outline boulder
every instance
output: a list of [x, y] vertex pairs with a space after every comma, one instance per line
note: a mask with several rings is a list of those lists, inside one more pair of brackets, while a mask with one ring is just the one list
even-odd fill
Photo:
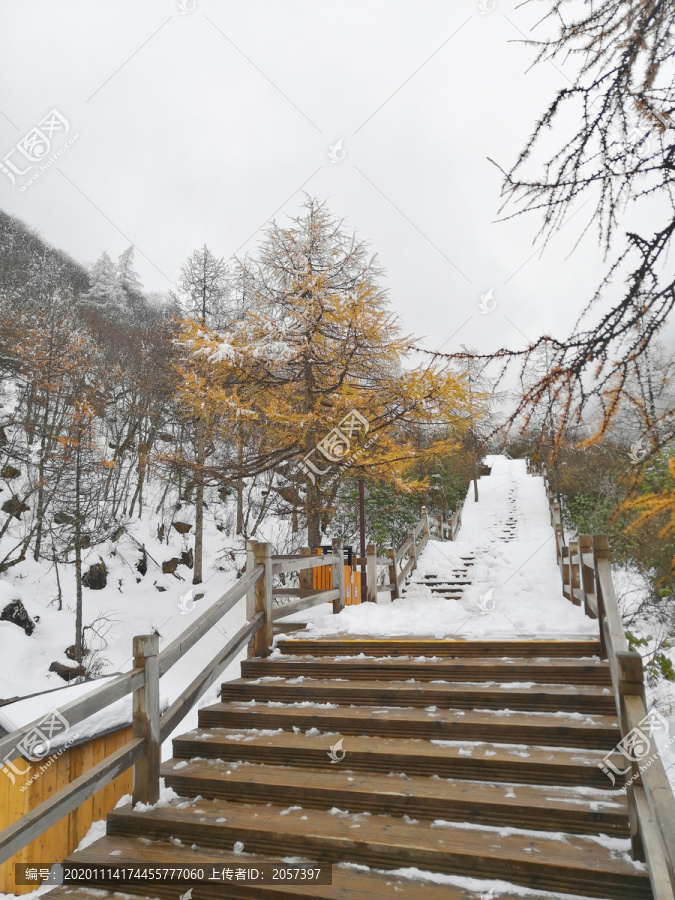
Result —
[[193, 549], [191, 547], [190, 549], [181, 553], [180, 560], [180, 564], [192, 569], [194, 565]]
[[155, 585], [157, 591], [160, 592], [166, 592], [167, 590], [168, 589], [164, 586], [160, 585]]
[[8, 603], [0, 613], [0, 620], [11, 622], [24, 630], [25, 634], [31, 636], [35, 628], [35, 623], [28, 614], [20, 599], [14, 599]]
[[183, 535], [189, 533], [193, 525], [178, 521], [172, 523], [174, 528], [179, 534]]
[[[66, 648], [65, 653], [66, 657], [70, 660], [75, 661], [76, 659], [76, 648], [74, 644]], [[90, 651], [85, 647], [83, 645], [82, 651], [83, 657], [87, 655]]]
[[72, 525], [75, 521], [75, 517], [63, 511], [59, 511], [54, 514], [53, 519], [54, 524], [59, 525]]
[[101, 590], [105, 588], [107, 584], [107, 569], [104, 563], [100, 562], [92, 565], [88, 571], [82, 577], [82, 584], [93, 590]]
[[135, 566], [140, 575], [145, 576], [147, 572], [148, 560], [147, 554], [145, 550], [143, 550], [142, 556], [137, 562]]
[[29, 510], [29, 506], [27, 505], [17, 497], [13, 496], [12, 498], [6, 501], [1, 507], [2, 511], [11, 515], [18, 519], [20, 519], [21, 514]]
[[81, 665], [74, 667], [70, 667], [55, 661], [49, 666], [49, 671], [56, 673], [60, 677], [67, 682], [74, 679], [85, 675], [86, 673], [85, 667]]
[[174, 574], [178, 565], [179, 565], [181, 561], [179, 557], [175, 557], [171, 559], [162, 563], [162, 572], [165, 574]]
[[8, 464], [4, 466], [0, 472], [0, 477], [6, 480], [10, 480], [19, 477], [21, 473], [18, 469], [13, 466]]

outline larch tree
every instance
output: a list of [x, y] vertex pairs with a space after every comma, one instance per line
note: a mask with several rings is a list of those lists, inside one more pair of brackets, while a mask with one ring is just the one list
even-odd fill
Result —
[[[545, 402], [550, 395], [561, 410], [555, 425], [558, 436], [578, 425], [590, 405], [598, 409], [596, 437], [603, 435], [620, 407], [625, 384], [635, 373], [635, 360], [642, 357], [667, 320], [675, 303], [675, 279], [671, 261], [675, 222], [675, 70], [672, 64], [675, 51], [674, 0], [603, 0], [590, 4], [550, 0], [539, 24], [551, 37], [525, 42], [535, 50], [535, 65], [572, 59], [578, 64], [571, 84], [558, 90], [512, 166], [503, 170], [504, 209], [512, 216], [534, 211], [541, 217], [540, 235], [547, 240], [585, 202], [590, 212], [585, 230], [595, 226], [603, 254], [613, 256], [605, 277], [592, 294], [569, 338], [540, 337], [522, 354], [504, 349], [497, 355], [504, 359], [523, 358], [524, 369], [535, 351], [546, 345], [550, 353], [550, 369], [522, 398], [513, 421], [527, 408]], [[625, 225], [624, 215], [627, 208], [642, 213], [646, 226]]]
[[[256, 256], [239, 263], [251, 308], [227, 332], [219, 333], [192, 322], [184, 331], [180, 341], [187, 352], [179, 384], [186, 405], [193, 409], [216, 409], [224, 424], [248, 421], [258, 440], [246, 446], [246, 471], [293, 462], [296, 470], [288, 479], [299, 488], [310, 546], [319, 546], [326, 511], [344, 474], [377, 473], [404, 482], [403, 469], [419, 452], [404, 433], [407, 421], [459, 423], [465, 410], [466, 390], [460, 376], [443, 367], [405, 368], [405, 351], [411, 339], [402, 335], [380, 281], [382, 273], [370, 250], [318, 201], [307, 197], [302, 212], [286, 228], [273, 223]], [[368, 452], [350, 457], [351, 451], [363, 446], [367, 436]]]
[[117, 269], [106, 250], [104, 251], [97, 261], [93, 264], [90, 270], [90, 287], [85, 296], [85, 300], [95, 308], [109, 310], [122, 308], [125, 304], [124, 295], [118, 277]]

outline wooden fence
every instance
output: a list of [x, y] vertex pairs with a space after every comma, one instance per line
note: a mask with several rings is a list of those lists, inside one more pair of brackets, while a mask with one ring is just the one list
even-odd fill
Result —
[[667, 722], [646, 708], [642, 658], [639, 653], [629, 650], [611, 574], [609, 541], [606, 535], [581, 535], [565, 544], [561, 511], [548, 482], [546, 468], [528, 464], [528, 471], [543, 476], [548, 500], [564, 594], [572, 603], [582, 606], [587, 616], [599, 620], [601, 654], [609, 662], [613, 689], [622, 737], [620, 748], [625, 748], [628, 803], [633, 854], [647, 865], [655, 900], [675, 900], [675, 799], [661, 758], [655, 748], [652, 733], [662, 727], [667, 733]]
[[[215, 603], [159, 653], [159, 637], [155, 634], [134, 637], [132, 669], [79, 699], [71, 701], [58, 710], [70, 728], [127, 695], [132, 694], [132, 725], [122, 744], [72, 778], [78, 768], [71, 770], [69, 783], [56, 783], [54, 791], [0, 831], [0, 864], [23, 861], [17, 855], [56, 824], [83, 809], [83, 805], [133, 768], [132, 793], [133, 803], [156, 803], [159, 798], [159, 773], [161, 745], [244, 647], [248, 647], [249, 656], [268, 656], [272, 647], [275, 621], [321, 603], [333, 603], [333, 613], [339, 613], [346, 604], [346, 573], [341, 539], [332, 541], [332, 553], [314, 556], [308, 548], [290, 556], [273, 556], [271, 544], [249, 541], [246, 546], [246, 573]], [[245, 596], [246, 600], [246, 622], [163, 714], [159, 712], [159, 680]], [[387, 551], [386, 557], [378, 558], [375, 545], [369, 544], [366, 557], [368, 600], [377, 600], [377, 591], [391, 591], [392, 600], [400, 596], [401, 588], [417, 566], [417, 561], [430, 536], [430, 519], [424, 506], [420, 520], [410, 528], [408, 538], [398, 549]], [[18, 744], [40, 728], [38, 719], [0, 739], [0, 761], [11, 762], [21, 756]], [[313, 571], [330, 566], [331, 578], [322, 588]], [[377, 585], [377, 565], [388, 566], [389, 584]], [[281, 575], [298, 573], [298, 587], [279, 585]], [[116, 797], [108, 790], [109, 807], [98, 809], [102, 817], [113, 807]]]
[[[78, 776], [88, 771], [105, 757], [124, 746], [131, 738], [131, 727], [127, 726], [69, 746], [56, 747], [53, 753], [38, 762], [21, 759], [17, 768], [23, 774], [10, 770], [11, 778], [0, 775], [0, 828], [5, 829], [19, 820], [31, 810], [65, 787]], [[87, 800], [24, 847], [9, 861], [0, 866], [0, 893], [22, 894], [34, 891], [36, 885], [16, 885], [14, 863], [36, 863], [47, 864], [61, 860], [74, 851], [86, 834], [94, 821], [102, 819], [113, 808], [120, 798], [132, 791], [132, 772], [130, 768], [102, 787]]]

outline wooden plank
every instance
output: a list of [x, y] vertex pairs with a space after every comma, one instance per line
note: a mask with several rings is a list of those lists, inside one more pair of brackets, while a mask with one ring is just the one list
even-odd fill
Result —
[[[438, 884], [428, 880], [349, 868], [333, 867], [331, 885], [280, 884], [271, 886], [227, 883], [227, 900], [258, 900], [262, 897], [274, 900], [301, 897], [307, 900], [391, 900], [392, 896], [399, 900], [480, 900], [475, 891], [451, 884]], [[149, 858], [160, 867], [202, 868], [209, 873], [232, 865], [232, 851], [201, 847], [194, 849], [163, 841], [151, 843], [137, 839], [116, 836], [103, 838], [73, 856], [71, 862], [86, 865], [108, 866], [114, 852], [118, 865], [130, 868], [146, 865]], [[52, 900], [95, 900], [119, 898], [119, 894], [89, 887], [71, 885], [57, 888], [46, 895]], [[224, 900], [222, 883], [195, 885], [195, 896], [212, 900]], [[174, 884], [153, 882], [152, 896], [174, 900], [183, 889]], [[246, 864], [259, 867], [261, 862], [284, 867], [284, 862], [277, 856], [246, 853]], [[522, 900], [522, 892], [500, 889], [499, 900]], [[124, 885], [125, 894], [147, 895], [147, 888]], [[528, 893], [528, 900], [552, 900], [551, 895], [533, 891]]]
[[[522, 681], [542, 683], [611, 685], [610, 670], [607, 662], [596, 660], [520, 658], [500, 659], [461, 657], [420, 661], [411, 653], [409, 658], [391, 659], [371, 655], [363, 659], [353, 660], [320, 655], [292, 656], [289, 649], [283, 658], [271, 660], [249, 660], [242, 662], [242, 675], [246, 677], [280, 676], [291, 677], [305, 676], [362, 679], [378, 678], [406, 680], [411, 678], [427, 681], [436, 680], [468, 682], [482, 682], [489, 680], [501, 682]], [[336, 651], [335, 656], [345, 657], [349, 655]]]
[[412, 545], [412, 539], [408, 538], [399, 549], [395, 551], [395, 559], [398, 563], [402, 556], [410, 550]]
[[568, 834], [563, 842], [542, 834], [537, 836], [468, 830], [451, 826], [439, 828], [423, 822], [411, 823], [388, 816], [372, 816], [366, 820], [309, 809], [285, 809], [268, 804], [259, 806], [214, 800], [199, 805], [199, 817], [189, 805], [176, 802], [141, 812], [132, 812], [127, 808], [112, 811], [108, 821], [108, 835], [143, 836], [151, 840], [177, 838], [184, 843], [230, 849], [235, 841], [241, 841], [248, 850], [259, 853], [295, 854], [302, 853], [336, 863], [345, 861], [380, 868], [411, 866], [449, 874], [501, 878], [520, 885], [564, 893], [584, 892], [586, 896], [619, 900], [652, 900], [648, 875], [626, 859], [588, 837]]
[[[522, 745], [511, 747], [489, 740], [480, 743], [464, 742], [437, 744], [430, 741], [363, 735], [344, 735], [349, 770], [384, 773], [403, 772], [410, 776], [419, 775], [468, 780], [528, 784], [561, 785], [566, 784], [618, 791], [624, 783], [620, 776], [613, 786], [599, 767], [606, 755], [604, 751], [533, 747], [524, 752]], [[212, 728], [207, 732], [193, 732], [174, 738], [173, 751], [176, 758], [189, 760], [197, 756], [207, 759], [254, 762], [288, 767], [290, 759], [294, 767], [325, 768], [327, 758], [339, 735], [310, 734], [290, 731], [259, 735], [247, 733], [247, 740], [243, 741], [241, 729]], [[624, 757], [617, 753], [609, 757], [620, 771]]]
[[160, 746], [194, 706], [198, 700], [215, 681], [223, 670], [263, 625], [264, 617], [263, 612], [258, 612], [252, 621], [243, 626], [237, 633], [198, 676], [190, 684], [164, 713], [159, 720], [159, 740]]
[[[22, 756], [15, 761], [16, 766], [23, 774], [14, 773], [14, 783], [12, 783], [8, 793], [8, 803], [6, 813], [7, 828], [0, 833], [0, 838], [7, 832], [8, 828], [15, 827], [29, 810], [29, 801], [32, 784], [23, 791], [20, 790], [32, 777], [38, 767], [38, 763], [26, 761]], [[18, 845], [15, 855], [4, 856], [0, 855], [0, 862], [5, 864], [0, 867], [5, 885], [3, 889], [10, 893], [25, 892], [20, 886], [16, 886], [14, 867], [16, 863], [28, 862], [27, 845], [30, 841], [26, 841], [24, 845]]]
[[257, 587], [263, 573], [262, 565], [256, 565], [252, 571], [247, 573], [214, 604], [197, 618], [188, 628], [165, 648], [159, 655], [159, 677], [163, 675], [179, 660], [245, 595], [253, 585]]
[[[133, 670], [109, 681], [80, 699], [74, 700], [59, 708], [58, 712], [64, 717], [71, 727], [142, 686], [145, 676], [141, 670]], [[0, 739], [0, 758], [4, 760], [15, 759], [18, 755], [17, 746], [20, 741], [41, 723], [44, 717], [42, 717]]]
[[272, 570], [274, 574], [286, 573], [306, 570], [324, 566], [332, 565], [336, 560], [336, 555], [332, 553], [327, 555], [315, 556], [295, 555], [288, 557], [273, 556]]
[[273, 640], [272, 595], [273, 590], [271, 545], [267, 543], [257, 543], [255, 550], [255, 557], [256, 567], [263, 566], [263, 576], [256, 581], [255, 588], [256, 613], [262, 613], [264, 617], [262, 626], [256, 633], [254, 640], [254, 651], [256, 657], [266, 657], [270, 652]]
[[616, 792], [591, 791], [592, 797], [573, 789], [550, 790], [549, 786], [514, 785], [512, 790], [506, 792], [503, 786], [472, 781], [431, 779], [427, 777], [370, 772], [366, 774], [336, 766], [311, 769], [253, 764], [233, 769], [204, 760], [185, 762], [174, 759], [162, 765], [162, 774], [167, 784], [180, 795], [288, 805], [327, 809], [334, 808], [364, 811], [372, 813], [466, 822], [477, 824], [583, 834], [600, 832], [625, 837], [629, 835], [627, 806], [624, 796]]
[[430, 712], [414, 708], [384, 708], [365, 706], [338, 706], [334, 708], [285, 706], [245, 705], [230, 701], [202, 708], [199, 712], [199, 727], [257, 728], [267, 730], [279, 728], [308, 730], [314, 728], [346, 734], [366, 734], [406, 738], [475, 741], [489, 740], [554, 747], [573, 747], [612, 750], [620, 739], [620, 731], [615, 717], [598, 715], [580, 720], [572, 714], [551, 714], [543, 712], [534, 715], [523, 712], [509, 714], [505, 711], [439, 710]]
[[654, 900], [675, 900], [675, 887], [660, 829], [652, 815], [644, 788], [636, 785], [633, 790], [635, 804], [639, 820], [642, 843], [645, 850], [646, 860], [653, 892]]
[[[658, 828], [664, 848], [671, 878], [675, 883], [675, 798], [662, 762], [661, 756], [653, 751], [648, 757], [638, 760], [638, 766], [642, 783], [652, 819]], [[627, 696], [624, 699], [628, 729], [639, 728], [647, 713], [641, 697]], [[645, 853], [650, 852], [645, 846]]]
[[489, 657], [509, 658], [528, 657], [554, 658], [593, 657], [599, 654], [599, 642], [595, 640], [563, 641], [548, 640], [538, 641], [514, 641], [484, 640], [480, 641], [438, 640], [419, 638], [408, 638], [376, 639], [347, 635], [343, 637], [287, 639], [279, 642], [277, 647], [285, 654], [333, 655], [358, 654], [390, 656], [421, 656], [454, 657], [469, 656], [482, 658]]
[[144, 668], [146, 675], [144, 686], [133, 693], [132, 716], [132, 735], [143, 742], [145, 753], [135, 764], [134, 773], [133, 798], [134, 803], [156, 803], [159, 798], [159, 768], [161, 757], [160, 727], [159, 672], [159, 635], [155, 633], [148, 635], [141, 635], [133, 637], [134, 668]]
[[290, 615], [321, 604], [328, 603], [332, 603], [340, 598], [340, 593], [339, 588], [334, 590], [325, 590], [315, 591], [308, 595], [279, 606], [273, 607], [272, 612], [272, 620], [275, 621], [282, 619]]
[[78, 806], [82, 801], [96, 792], [113, 778], [133, 765], [144, 753], [144, 741], [134, 738], [120, 750], [98, 764], [78, 778], [65, 788], [56, 792], [48, 803], [43, 804], [25, 813], [20, 819], [0, 834], [0, 863], [5, 861]]
[[222, 684], [220, 699], [224, 701], [292, 702], [296, 701], [346, 703], [377, 706], [381, 705], [467, 709], [484, 708], [519, 710], [584, 712], [611, 715], [615, 714], [614, 696], [602, 686], [538, 685], [532, 683], [527, 687], [510, 687], [508, 683], [490, 686], [468, 683], [437, 683], [366, 679], [341, 682], [331, 679], [307, 678], [303, 681], [282, 679], [275, 682], [239, 679]]

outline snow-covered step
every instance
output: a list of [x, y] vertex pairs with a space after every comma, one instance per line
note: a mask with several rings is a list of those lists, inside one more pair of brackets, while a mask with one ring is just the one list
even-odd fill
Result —
[[216, 727], [300, 730], [334, 731], [343, 734], [374, 735], [426, 739], [507, 742], [518, 742], [542, 746], [586, 748], [611, 750], [621, 738], [616, 715], [595, 715], [564, 712], [515, 712], [507, 710], [483, 710], [421, 709], [398, 706], [349, 706], [329, 702], [321, 704], [303, 701], [299, 693], [297, 702], [291, 704], [244, 702], [219, 703], [199, 709], [199, 726], [205, 728]]
[[511, 682], [499, 683], [436, 682], [409, 680], [389, 680], [363, 679], [356, 681], [344, 681], [328, 678], [285, 678], [280, 675], [272, 678], [240, 679], [222, 685], [220, 698], [223, 702], [254, 700], [258, 702], [273, 701], [288, 703], [298, 701], [360, 705], [382, 705], [450, 709], [470, 709], [481, 708], [544, 711], [564, 711], [615, 714], [615, 699], [609, 688], [596, 685], [559, 685]]
[[[531, 746], [521, 743], [497, 743], [489, 739], [481, 742], [390, 738], [313, 730], [306, 732], [278, 729], [263, 731], [252, 728], [225, 728], [213, 727], [180, 735], [173, 740], [173, 756], [180, 760], [212, 759], [227, 763], [248, 762], [314, 768], [334, 764], [330, 761], [345, 752], [345, 762], [349, 769], [355, 771], [427, 775], [476, 781], [555, 785], [574, 785], [603, 790], [619, 789], [622, 779], [612, 786], [600, 767], [606, 751]], [[622, 756], [614, 754], [609, 758], [618, 770], [624, 769]]]
[[176, 839], [184, 844], [228, 850], [238, 843], [244, 851], [275, 856], [301, 855], [333, 863], [346, 862], [387, 869], [411, 866], [441, 873], [470, 876], [503, 877], [507, 872], [515, 884], [564, 893], [582, 893], [586, 896], [619, 900], [651, 900], [651, 890], [644, 866], [629, 859], [630, 842], [626, 839], [573, 835], [476, 826], [460, 826], [440, 820], [432, 822], [390, 816], [354, 814], [335, 808], [329, 811], [267, 804], [251, 804], [196, 798], [190, 802], [179, 800], [145, 810], [132, 811], [130, 806], [115, 809], [108, 815], [108, 836], [143, 837], [152, 841]]
[[[481, 900], [490, 889], [487, 881], [474, 879], [475, 889], [453, 883], [453, 876], [424, 878], [424, 873], [411, 870], [408, 876], [347, 865], [334, 865], [332, 871], [332, 885], [303, 884], [247, 885], [233, 881], [224, 886], [221, 882], [193, 885], [193, 900], [258, 900], [262, 898], [303, 898], [307, 900], [390, 900], [394, 897], [398, 900]], [[262, 863], [275, 864], [281, 868], [288, 868], [288, 863], [278, 857], [264, 856], [245, 852], [235, 855], [231, 851], [205, 847], [190, 848], [173, 842], [116, 836], [102, 839], [71, 857], [69, 861], [83, 865], [108, 867], [113, 860], [118, 866], [134, 869], [156, 863], [159, 867], [203, 868], [205, 873], [220, 872], [228, 866], [257, 867]], [[190, 885], [154, 882], [152, 887], [125, 885], [109, 891], [94, 887], [62, 886], [48, 893], [49, 900], [119, 900], [128, 895], [176, 900], [185, 893]], [[499, 885], [498, 900], [522, 900], [522, 889]], [[549, 893], [530, 891], [527, 900], [557, 900]], [[466, 878], [454, 880], [466, 882]]]
[[532, 682], [540, 684], [570, 684], [611, 686], [609, 664], [596, 658], [547, 658], [509, 657], [507, 648], [503, 649], [504, 656], [495, 658], [460, 656], [445, 658], [438, 656], [426, 657], [421, 661], [419, 656], [405, 655], [405, 647], [398, 654], [384, 657], [361, 653], [344, 654], [340, 657], [317, 655], [292, 656], [287, 654], [280, 658], [258, 658], [241, 661], [242, 676], [249, 678], [277, 676], [292, 678], [305, 677], [323, 677], [355, 680], [379, 678], [387, 680], [406, 680], [411, 679], [429, 681], [439, 680], [458, 682]]
[[492, 783], [398, 774], [362, 773], [350, 768], [349, 750], [345, 750], [345, 757], [341, 763], [314, 768], [295, 768], [289, 765], [236, 764], [225, 766], [218, 761], [201, 759], [192, 761], [173, 759], [162, 765], [161, 773], [167, 784], [182, 796], [291, 805], [323, 809], [337, 807], [355, 812], [369, 812], [434, 820], [440, 818], [450, 821], [583, 834], [599, 832], [624, 837], [629, 835], [626, 796], [615, 791]]
[[326, 638], [322, 637], [311, 638], [306, 637], [281, 639], [276, 648], [283, 654], [321, 656], [335, 656], [365, 654], [369, 656], [401, 656], [447, 658], [471, 656], [480, 658], [493, 657], [503, 658], [536, 657], [543, 659], [585, 657], [599, 657], [601, 651], [599, 639], [565, 640], [453, 640], [421, 638], [414, 636], [402, 636], [394, 638], [371, 638], [367, 636], [346, 635]]

